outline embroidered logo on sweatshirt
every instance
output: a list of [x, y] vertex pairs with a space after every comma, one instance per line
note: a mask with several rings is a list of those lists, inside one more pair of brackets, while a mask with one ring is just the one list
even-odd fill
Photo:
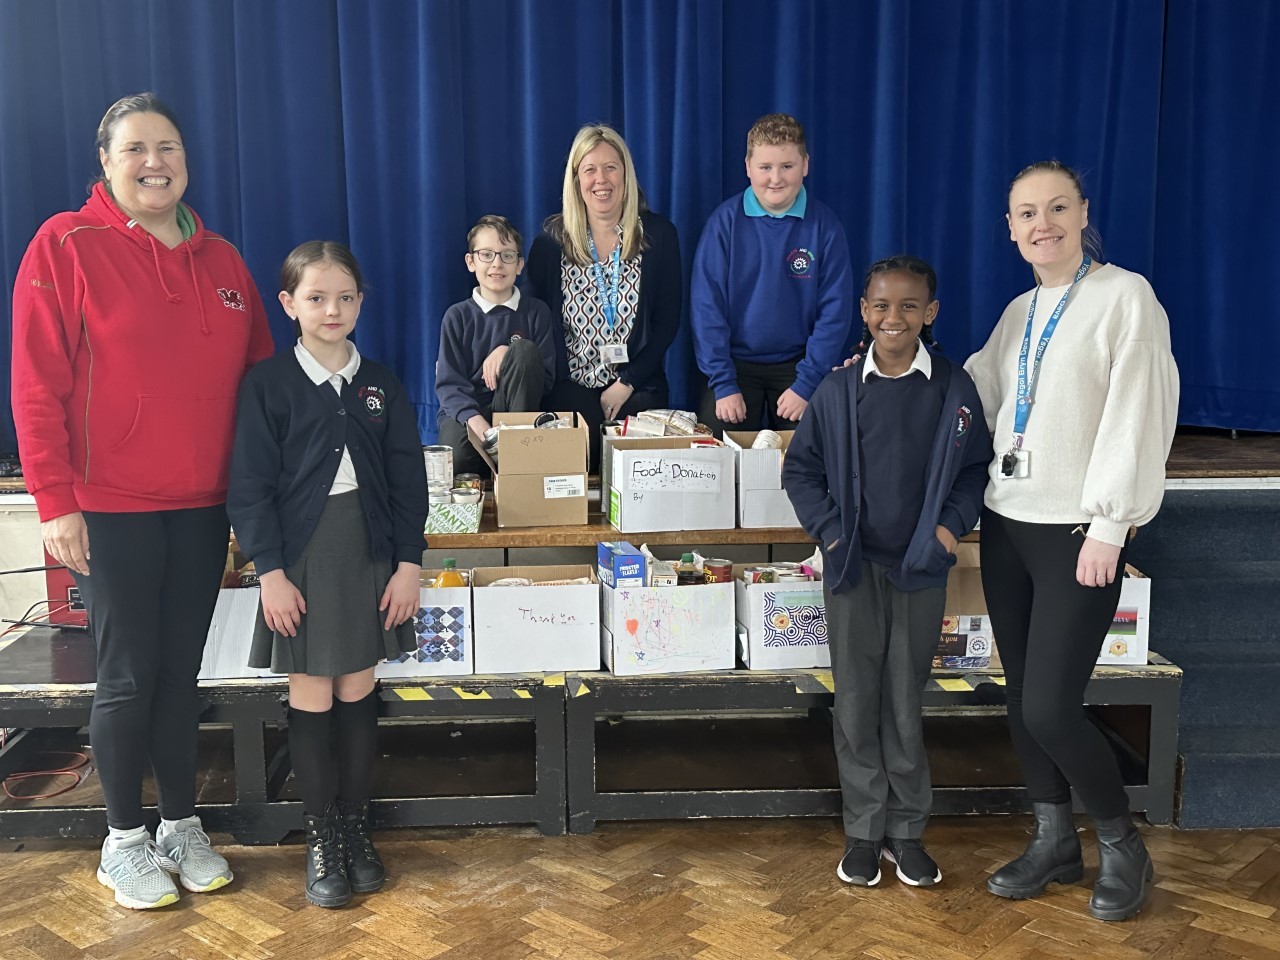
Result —
[[358, 394], [363, 401], [370, 419], [375, 422], [381, 422], [385, 411], [385, 392], [378, 386], [364, 386], [359, 389]]
[[787, 257], [788, 268], [793, 278], [802, 279], [812, 279], [814, 268], [816, 264], [816, 258], [813, 252], [804, 248], [798, 248], [791, 251]]
[[44, 281], [34, 278], [30, 279], [30, 285], [34, 287], [46, 289], [56, 289], [53, 283], [48, 281]]
[[972, 414], [970, 408], [965, 405], [961, 405], [956, 411], [957, 423], [955, 438], [960, 440], [968, 431], [970, 426]]
[[225, 288], [218, 288], [217, 293], [221, 299], [224, 306], [228, 308], [243, 311], [247, 310], [242, 294], [237, 290]]

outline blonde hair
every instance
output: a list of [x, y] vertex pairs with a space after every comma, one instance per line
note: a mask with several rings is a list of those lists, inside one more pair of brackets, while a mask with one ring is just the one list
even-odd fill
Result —
[[803, 125], [795, 118], [786, 114], [771, 114], [759, 118], [747, 133], [747, 158], [750, 158], [755, 147], [767, 145], [776, 146], [787, 144], [793, 144], [797, 147], [802, 159], [807, 158], [808, 154]]
[[562, 187], [562, 212], [548, 218], [544, 225], [549, 235], [559, 243], [566, 257], [574, 263], [584, 266], [591, 262], [586, 239], [589, 227], [585, 203], [581, 194], [577, 171], [585, 156], [604, 143], [616, 149], [623, 167], [623, 201], [620, 222], [622, 233], [622, 259], [632, 259], [646, 247], [640, 221], [641, 199], [631, 155], [622, 137], [612, 127], [602, 124], [587, 124], [577, 132], [568, 155]]

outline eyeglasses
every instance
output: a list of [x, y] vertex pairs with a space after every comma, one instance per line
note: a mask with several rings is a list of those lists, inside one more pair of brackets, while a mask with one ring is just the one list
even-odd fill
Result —
[[495, 257], [500, 258], [504, 264], [514, 264], [519, 258], [519, 252], [511, 250], [496, 251], [489, 249], [479, 249], [471, 251], [471, 254], [483, 263], [494, 263]]

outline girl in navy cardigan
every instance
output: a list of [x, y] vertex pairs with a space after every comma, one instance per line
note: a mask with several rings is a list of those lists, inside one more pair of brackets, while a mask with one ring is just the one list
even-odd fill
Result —
[[261, 584], [261, 607], [249, 664], [289, 675], [289, 750], [303, 807], [307, 847], [306, 897], [321, 907], [342, 907], [355, 893], [376, 890], [384, 884], [384, 867], [371, 841], [367, 814], [376, 744], [377, 710], [373, 668], [380, 660], [414, 650], [413, 616], [419, 605], [419, 577], [427, 503], [425, 468], [415, 415], [396, 376], [386, 368], [362, 357], [348, 338], [359, 315], [364, 292], [359, 267], [349, 250], [336, 243], [313, 241], [295, 248], [282, 268], [280, 301], [301, 334], [294, 349], [258, 364], [246, 378], [240, 392], [228, 509], [242, 551], [254, 561]]

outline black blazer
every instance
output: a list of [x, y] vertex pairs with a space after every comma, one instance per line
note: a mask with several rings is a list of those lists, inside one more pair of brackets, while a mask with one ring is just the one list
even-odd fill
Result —
[[[667, 387], [664, 366], [666, 354], [679, 329], [683, 300], [683, 282], [677, 230], [670, 220], [646, 210], [641, 217], [647, 248], [643, 251], [638, 302], [631, 332], [627, 341], [629, 364], [620, 368], [619, 379], [639, 392]], [[556, 330], [557, 380], [569, 379], [567, 348], [564, 333], [561, 257], [562, 246], [544, 230], [533, 240], [527, 261], [526, 278], [529, 292], [550, 307]]]

